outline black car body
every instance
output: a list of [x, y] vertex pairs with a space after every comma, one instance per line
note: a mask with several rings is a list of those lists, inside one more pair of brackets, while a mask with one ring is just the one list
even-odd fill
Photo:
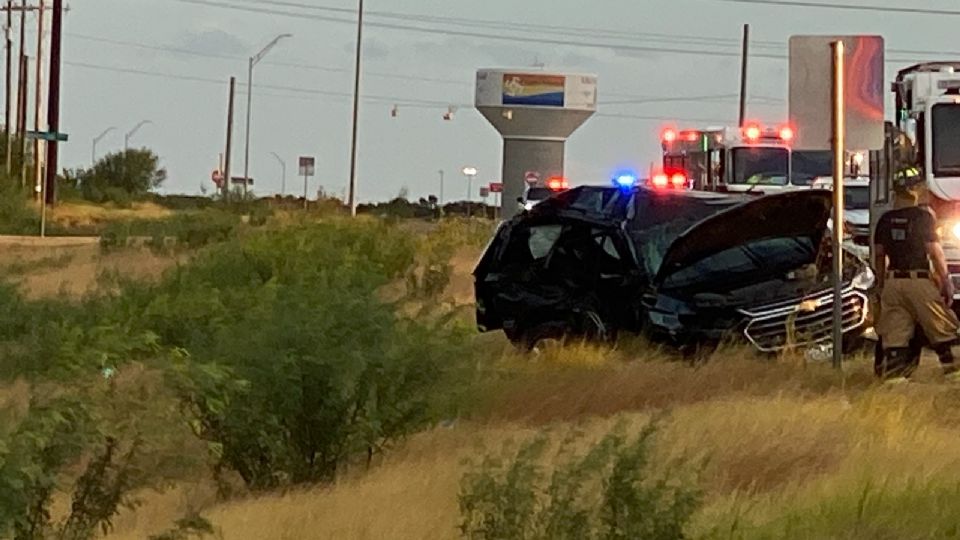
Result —
[[[829, 191], [806, 190], [755, 197], [700, 192], [662, 191], [645, 188], [581, 187], [564, 192], [501, 224], [474, 272], [478, 327], [482, 331], [502, 330], [518, 345], [530, 347], [542, 339], [572, 335], [606, 338], [620, 331], [641, 332], [680, 346], [714, 343], [732, 336], [742, 336], [762, 352], [776, 352], [787, 347], [819, 344], [831, 340], [833, 300], [830, 281], [831, 255], [827, 227], [831, 206]], [[863, 261], [849, 256], [845, 265], [843, 307], [845, 336], [859, 335], [868, 314], [866, 289], [872, 286], [873, 275]]]

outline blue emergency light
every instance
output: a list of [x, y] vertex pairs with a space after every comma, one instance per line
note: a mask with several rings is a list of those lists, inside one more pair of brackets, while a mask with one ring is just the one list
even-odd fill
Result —
[[620, 188], [631, 188], [636, 185], [638, 181], [638, 177], [635, 173], [629, 172], [620, 172], [615, 175], [613, 179], [614, 185]]

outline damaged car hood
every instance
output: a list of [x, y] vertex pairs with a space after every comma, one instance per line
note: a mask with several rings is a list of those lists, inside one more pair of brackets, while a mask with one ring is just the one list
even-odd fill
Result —
[[802, 190], [769, 195], [725, 210], [698, 223], [677, 237], [665, 252], [654, 283], [661, 284], [672, 275], [706, 258], [738, 246], [769, 238], [810, 237], [815, 243], [819, 243], [826, 231], [832, 207], [831, 192], [824, 190]]

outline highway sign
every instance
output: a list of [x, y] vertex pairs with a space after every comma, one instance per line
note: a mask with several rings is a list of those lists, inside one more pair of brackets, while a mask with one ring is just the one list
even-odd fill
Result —
[[301, 156], [299, 159], [299, 176], [310, 177], [314, 176], [315, 172], [315, 157]]
[[40, 132], [31, 130], [26, 132], [27, 138], [30, 139], [36, 139], [54, 142], [68, 142], [68, 134], [53, 132]]
[[489, 191], [492, 193], [502, 193], [503, 191], [503, 184], [498, 182], [494, 182], [489, 184]]

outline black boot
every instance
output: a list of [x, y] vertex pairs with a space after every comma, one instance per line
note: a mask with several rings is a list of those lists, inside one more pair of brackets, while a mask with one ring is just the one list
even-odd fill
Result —
[[903, 348], [893, 348], [885, 350], [883, 364], [881, 367], [879, 376], [885, 381], [909, 377], [915, 369], [912, 362], [912, 356], [910, 348], [907, 347]]

